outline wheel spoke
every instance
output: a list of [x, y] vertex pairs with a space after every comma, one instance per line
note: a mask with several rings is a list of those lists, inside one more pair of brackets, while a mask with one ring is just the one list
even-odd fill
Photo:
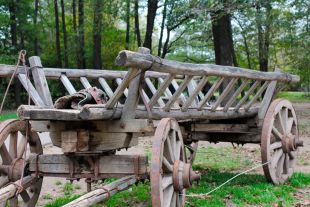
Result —
[[167, 175], [163, 176], [162, 181], [163, 186], [162, 184], [163, 191], [164, 190], [171, 185], [172, 185], [173, 181], [172, 179], [172, 175], [170, 174], [171, 175]]
[[277, 165], [279, 160], [283, 154], [283, 151], [281, 150], [277, 150], [273, 156], [271, 160], [271, 164], [272, 168], [276, 168]]
[[282, 147], [282, 142], [278, 141], [273, 143], [270, 145], [270, 150], [274, 150]]
[[172, 130], [171, 137], [171, 141], [172, 151], [174, 155], [174, 160], [178, 159], [177, 158], [175, 155], [176, 147], [176, 134], [174, 130]]
[[0, 179], [0, 188], [5, 185], [9, 182], [8, 176], [1, 176]]
[[281, 133], [283, 133], [284, 135], [285, 131], [285, 127], [284, 123], [286, 122], [283, 122], [283, 119], [281, 111], [278, 113], [278, 119], [277, 120], [280, 126], [279, 125]]
[[177, 192], [174, 192], [171, 200], [170, 207], [175, 207], [176, 206]]
[[289, 168], [289, 158], [288, 154], [285, 154], [284, 165], [284, 173], [287, 174], [288, 174], [289, 170], [290, 166]]
[[278, 162], [276, 172], [277, 176], [279, 177], [283, 174], [284, 166], [285, 154], [282, 153], [282, 154]]
[[171, 165], [167, 159], [168, 158], [163, 157], [163, 164], [171, 173], [173, 170], [173, 169]]
[[283, 136], [274, 125], [272, 128], [272, 134], [277, 138], [281, 140]]
[[18, 146], [18, 151], [17, 158], [22, 158], [23, 155], [27, 144], [27, 140], [25, 136], [23, 136]]
[[290, 160], [294, 160], [295, 158], [294, 154], [292, 152], [288, 152], [288, 153]]
[[17, 156], [17, 143], [18, 133], [16, 132], [14, 132], [10, 134], [10, 139], [9, 152], [12, 158], [16, 158]]
[[12, 159], [9, 153], [5, 144], [4, 142], [3, 144], [0, 148], [0, 154], [4, 165], [7, 165], [11, 163], [12, 161]]
[[168, 149], [168, 153], [171, 163], [174, 163], [175, 160], [172, 149], [170, 138], [168, 137], [166, 140], [166, 145]]
[[163, 194], [164, 200], [163, 198], [164, 204], [165, 206], [170, 207], [170, 203], [174, 192], [174, 189], [172, 185], [169, 186], [169, 187], [164, 190]]
[[30, 197], [27, 191], [25, 190], [20, 193], [20, 194], [24, 202], [27, 203], [30, 199]]
[[182, 147], [181, 141], [177, 141], [176, 144], [175, 154], [176, 160], [180, 160], [180, 159], [181, 145]]
[[294, 122], [294, 118], [290, 117], [289, 117], [287, 121], [286, 132], [287, 134], [291, 132], [292, 131], [292, 127]]

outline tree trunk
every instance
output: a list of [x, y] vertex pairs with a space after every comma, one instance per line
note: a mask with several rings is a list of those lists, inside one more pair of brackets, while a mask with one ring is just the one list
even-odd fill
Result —
[[[256, 19], [258, 32], [258, 36], [259, 62], [260, 71], [268, 72], [268, 61], [269, 51], [270, 31], [270, 25], [272, 20], [271, 17], [270, 13], [272, 8], [270, 2], [266, 1], [264, 6], [266, 9], [266, 14], [263, 15], [261, 9], [262, 6], [260, 1], [258, 1], [256, 5]], [[264, 22], [262, 16], [266, 16], [266, 18]], [[265, 28], [263, 32], [263, 26]], [[263, 25], [263, 21], [265, 24]]]
[[159, 42], [158, 47], [158, 56], [161, 56], [162, 44], [163, 35], [165, 24], [167, 9], [167, 0], [165, 0], [164, 5], [162, 16], [162, 20], [160, 34]]
[[56, 37], [56, 48], [57, 56], [56, 54], [57, 58], [57, 67], [61, 68], [62, 67], [61, 56], [60, 39], [59, 22], [58, 7], [58, 3], [57, 1], [59, 0], [54, 0], [54, 4], [55, 18]]
[[79, 55], [79, 51], [78, 42], [79, 42], [77, 29], [76, 12], [76, 0], [72, 0], [72, 11], [73, 25], [74, 35], [74, 39], [77, 44], [74, 44], [74, 48], [76, 53], [75, 57], [76, 59], [76, 63], [78, 67], [79, 64], [79, 59], [78, 61]]
[[158, 6], [158, 0], [148, 0], [148, 8], [147, 19], [146, 32], [143, 47], [150, 48], [148, 49], [152, 50], [152, 37], [154, 25], [155, 17], [156, 17], [156, 13]]
[[135, 31], [137, 39], [137, 44], [139, 48], [141, 45], [141, 37], [139, 25], [139, 0], [135, 0], [134, 5], [135, 21]]
[[126, 5], [126, 45], [125, 47], [128, 51], [129, 48], [130, 38], [130, 0], [127, 0]]
[[[212, 27], [213, 39], [215, 55], [215, 61], [217, 65], [224, 65], [233, 66], [234, 64], [234, 59], [237, 60], [234, 57], [234, 50], [232, 34], [230, 17], [229, 13], [227, 13], [225, 8], [223, 9], [225, 10], [219, 10], [211, 14], [212, 20]], [[229, 84], [230, 80], [228, 80], [228, 79], [224, 81], [222, 85], [221, 90], [224, 90], [227, 86]], [[232, 96], [233, 92], [232, 90], [223, 101], [222, 104], [225, 105], [230, 97]], [[225, 2], [224, 7], [228, 6]]]
[[66, 28], [65, 13], [64, 0], [61, 0], [62, 17], [62, 24], [63, 36], [64, 40], [63, 38], [64, 44], [64, 64], [65, 68], [68, 68], [68, 56], [67, 39], [67, 32]]
[[79, 0], [78, 3], [78, 14], [79, 12], [78, 21], [79, 25], [78, 26], [78, 36], [79, 40], [78, 45], [79, 50], [78, 55], [78, 68], [86, 68], [85, 50], [84, 49], [85, 45], [84, 34], [84, 2], [83, 0]]
[[[13, 50], [17, 50], [17, 16], [16, 18], [17, 12], [17, 2], [14, 0], [9, 3], [10, 21], [10, 31], [11, 35], [12, 47], [15, 49]], [[15, 105], [17, 108], [20, 104], [21, 106], [21, 97], [20, 93], [21, 89], [21, 85], [18, 79], [16, 78], [14, 81], [14, 89]]]
[[94, 3], [94, 15], [93, 34], [93, 67], [96, 69], [100, 69], [102, 68], [101, 51], [101, 41], [102, 23], [102, 16], [103, 2], [100, 0], [96, 0]]
[[[34, 17], [34, 25], [36, 32], [37, 30], [37, 21], [38, 17], [39, 5], [39, 0], [35, 0], [35, 4]], [[39, 53], [39, 48], [38, 37], [37, 33], [33, 34], [35, 35], [34, 40], [34, 51], [35, 55], [37, 55], [38, 57]]]
[[161, 53], [161, 58], [165, 58], [165, 57], [168, 52], [169, 43], [170, 39], [170, 32], [171, 32], [167, 27], [167, 35], [166, 40], [164, 44], [162, 54]]

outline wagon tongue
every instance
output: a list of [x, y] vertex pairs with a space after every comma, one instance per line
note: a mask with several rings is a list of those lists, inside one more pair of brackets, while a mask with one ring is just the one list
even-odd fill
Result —
[[184, 188], [188, 188], [191, 187], [192, 183], [195, 181], [199, 181], [201, 178], [201, 176], [199, 172], [193, 170], [191, 164], [189, 163], [185, 163], [179, 160], [176, 160], [173, 166], [173, 185], [175, 190], [181, 192]]

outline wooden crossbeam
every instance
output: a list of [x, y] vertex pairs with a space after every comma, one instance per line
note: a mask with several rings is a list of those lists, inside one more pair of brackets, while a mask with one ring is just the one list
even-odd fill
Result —
[[239, 101], [234, 110], [234, 111], [238, 111], [242, 105], [254, 91], [259, 85], [260, 83], [259, 79], [258, 81], [257, 79], [254, 83], [246, 93], [244, 97]]
[[41, 106], [45, 106], [45, 104], [36, 90], [29, 79], [27, 78], [25, 74], [20, 74], [22, 73], [18, 74], [18, 78], [27, 92], [30, 96], [30, 97], [35, 104], [36, 105]]
[[255, 95], [244, 107], [244, 108], [247, 112], [249, 109], [258, 98], [260, 97], [267, 87], [269, 85], [270, 81], [265, 81], [265, 83], [263, 85]]
[[76, 93], [76, 91], [74, 87], [66, 75], [62, 74], [60, 77], [60, 79], [63, 84], [70, 95]]
[[248, 79], [245, 79], [239, 87], [235, 92], [230, 98], [224, 108], [223, 111], [226, 112], [228, 111], [229, 107], [231, 107], [236, 100], [236, 99], [238, 96], [249, 83]]
[[99, 79], [98, 77], [98, 80], [100, 84], [104, 90], [107, 94], [109, 98], [112, 98], [113, 96], [113, 92], [106, 80], [104, 78], [100, 77]]
[[[155, 94], [157, 90], [150, 79], [151, 78], [146, 77], [148, 78], [145, 78], [145, 81], [148, 87], [154, 96], [154, 94]], [[164, 107], [165, 104], [161, 97], [159, 97], [157, 101], [157, 103], [158, 103], [160, 107]]]
[[80, 77], [80, 80], [85, 89], [91, 88], [92, 87], [89, 82], [87, 78], [85, 77]]

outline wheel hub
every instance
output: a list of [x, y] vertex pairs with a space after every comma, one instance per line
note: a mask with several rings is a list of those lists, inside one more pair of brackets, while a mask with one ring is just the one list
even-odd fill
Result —
[[191, 164], [189, 163], [185, 163], [179, 160], [176, 160], [173, 166], [173, 186], [175, 190], [180, 192], [181, 191], [185, 188], [185, 189], [191, 187], [192, 183], [195, 181], [199, 181], [201, 178], [201, 176], [199, 172], [193, 170]]
[[297, 139], [294, 135], [290, 133], [290, 134], [287, 135], [283, 137], [282, 142], [282, 148], [284, 153], [288, 153], [292, 151], [296, 151], [298, 147], [304, 146], [303, 145], [303, 141]]

